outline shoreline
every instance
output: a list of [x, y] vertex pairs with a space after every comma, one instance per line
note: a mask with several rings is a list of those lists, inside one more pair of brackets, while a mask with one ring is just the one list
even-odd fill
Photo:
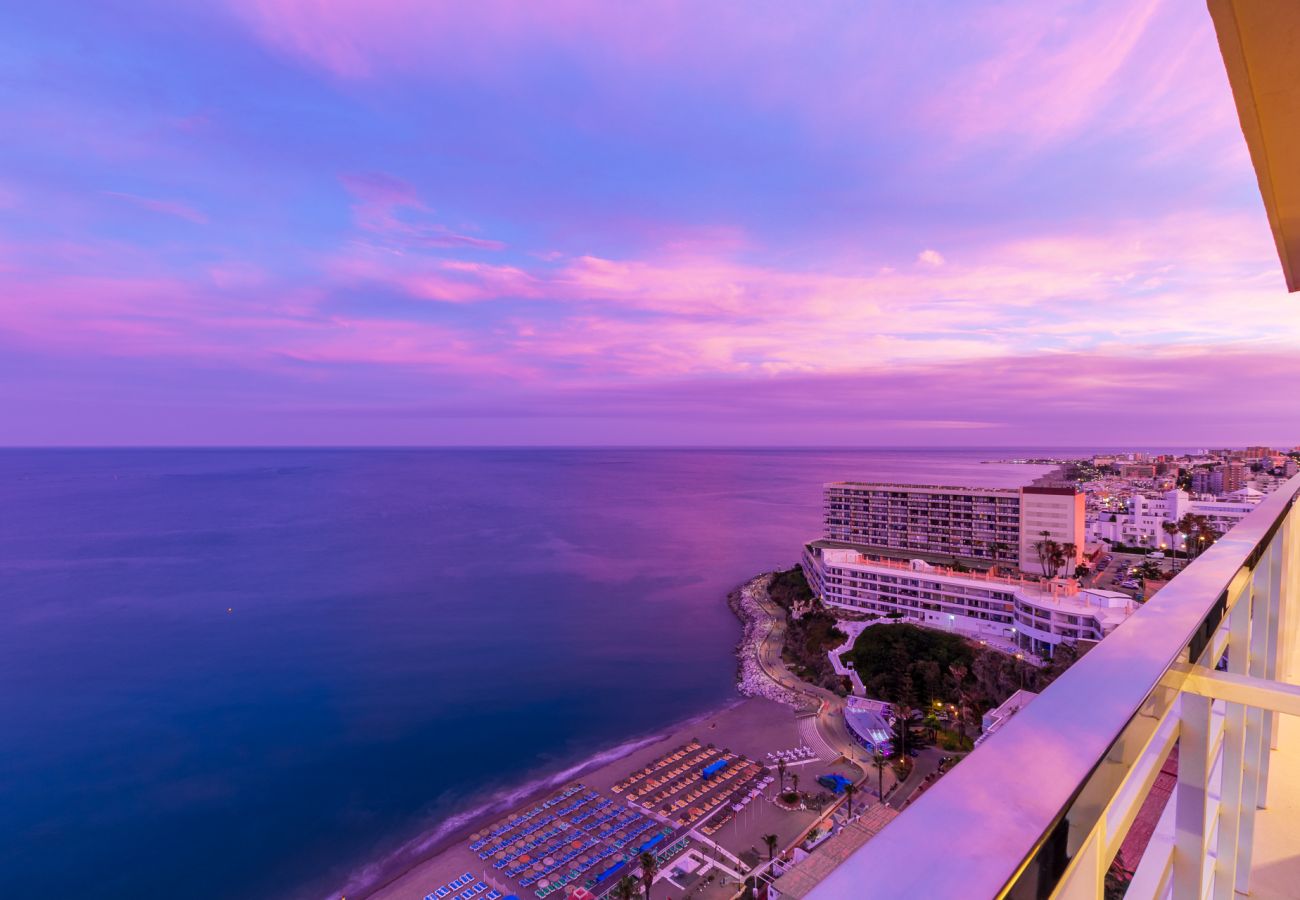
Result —
[[388, 900], [422, 898], [441, 878], [434, 873], [441, 869], [455, 874], [479, 869], [481, 862], [466, 850], [466, 838], [484, 824], [528, 805], [564, 784], [584, 779], [589, 784], [615, 783], [631, 757], [648, 757], [669, 743], [685, 741], [695, 731], [718, 728], [719, 723], [734, 724], [745, 731], [788, 732], [792, 743], [798, 735], [795, 713], [800, 704], [797, 695], [773, 681], [760, 667], [756, 651], [772, 623], [753, 595], [760, 584], [771, 579], [774, 572], [766, 572], [750, 578], [727, 593], [726, 602], [741, 624], [741, 634], [733, 651], [738, 663], [733, 688], [739, 696], [651, 733], [632, 738], [612, 747], [601, 749], [576, 764], [499, 791], [481, 803], [453, 815], [389, 852], [381, 859], [357, 867], [339, 890], [326, 895], [332, 900], [341, 896]]
[[342, 887], [327, 894], [322, 900], [336, 900], [340, 896], [379, 897], [403, 879], [435, 861], [462, 842], [481, 825], [528, 804], [568, 782], [578, 780], [616, 764], [649, 747], [659, 744], [683, 731], [733, 710], [745, 703], [745, 697], [738, 697], [700, 713], [694, 714], [654, 733], [630, 739], [610, 748], [598, 750], [581, 761], [551, 774], [529, 779], [516, 786], [500, 789], [487, 800], [449, 817], [433, 828], [407, 841], [377, 861], [365, 864], [356, 870]]

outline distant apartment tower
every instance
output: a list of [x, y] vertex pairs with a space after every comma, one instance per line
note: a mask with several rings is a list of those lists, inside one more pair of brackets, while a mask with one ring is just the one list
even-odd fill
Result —
[[1222, 493], [1233, 493], [1247, 486], [1251, 472], [1248, 466], [1239, 462], [1231, 462], [1224, 465], [1222, 469], [1223, 474]]
[[828, 540], [881, 551], [902, 558], [918, 558], [934, 561], [956, 560], [973, 565], [1009, 565], [1034, 574], [1044, 574], [1035, 545], [1048, 531], [1048, 539], [1075, 545], [1074, 559], [1062, 571], [1068, 575], [1081, 557], [1084, 541], [1084, 496], [1071, 487], [981, 488], [853, 482], [837, 482], [824, 485], [824, 536]]
[[1190, 485], [1192, 493], [1201, 494], [1218, 493], [1222, 487], [1222, 477], [1218, 478], [1217, 491], [1214, 482], [1214, 474], [1211, 470], [1199, 469], [1190, 474]]
[[1128, 463], [1117, 466], [1121, 477], [1130, 478], [1154, 478], [1157, 473], [1157, 468], [1154, 464], [1146, 463]]

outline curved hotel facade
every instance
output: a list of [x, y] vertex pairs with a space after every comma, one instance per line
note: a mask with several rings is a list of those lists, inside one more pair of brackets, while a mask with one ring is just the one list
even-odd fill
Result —
[[804, 546], [803, 567], [811, 588], [825, 604], [886, 616], [899, 613], [919, 624], [1016, 647], [1029, 654], [1046, 660], [1062, 642], [1100, 641], [1137, 609], [1133, 600], [1123, 593], [1079, 588], [1075, 581], [1060, 579], [1050, 582], [950, 570], [918, 560], [904, 562], [883, 558], [829, 541], [815, 541]]

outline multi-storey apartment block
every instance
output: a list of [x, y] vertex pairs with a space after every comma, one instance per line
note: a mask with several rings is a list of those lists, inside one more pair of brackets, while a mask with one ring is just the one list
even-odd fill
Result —
[[[1083, 546], [1084, 497], [1072, 488], [1038, 487], [1014, 489], [852, 482], [837, 482], [824, 485], [824, 538], [891, 554], [937, 561], [955, 560], [977, 566], [1004, 565], [1043, 575], [1035, 545], [1044, 530], [1059, 544], [1074, 544], [1073, 564], [1080, 560]], [[1062, 569], [1069, 574], [1072, 564]]]
[[984, 564], [1018, 565], [1019, 559], [1020, 498], [1015, 489], [987, 489], [878, 483], [836, 482], [824, 486], [824, 537], [834, 541], [933, 558], [952, 558]]
[[811, 587], [823, 603], [880, 615], [901, 614], [920, 625], [1015, 645], [1026, 653], [1047, 659], [1062, 642], [1100, 641], [1137, 609], [1133, 599], [1116, 592], [1080, 588], [1075, 581], [1040, 581], [950, 570], [915, 560], [906, 563], [877, 557], [820, 540], [806, 545], [802, 565]]

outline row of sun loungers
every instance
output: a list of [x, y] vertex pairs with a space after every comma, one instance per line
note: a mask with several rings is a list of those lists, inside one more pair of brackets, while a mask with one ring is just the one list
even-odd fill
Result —
[[[690, 793], [695, 796], [709, 789], [709, 786], [717, 783], [718, 779], [724, 780], [737, 770], [733, 769], [727, 769], [724, 774], [716, 776], [711, 780], [703, 782], [695, 775], [680, 778], [670, 784], [666, 789], [659, 792], [652, 798], [641, 800], [632, 800], [638, 802], [647, 807], [657, 806], [671, 800], [682, 791], [694, 785], [697, 789]], [[737, 758], [734, 754], [725, 754], [719, 759], [730, 761]]]
[[767, 753], [767, 758], [773, 761], [782, 760], [789, 762], [816, 759], [816, 753], [810, 748], [805, 745], [794, 749]]
[[648, 773], [647, 780], [630, 793], [631, 798], [635, 800], [649, 793], [660, 786], [690, 770], [694, 767], [716, 757], [734, 758], [734, 754], [727, 754], [715, 748], [710, 748], [701, 752], [679, 765], [669, 768], [662, 772], [654, 771]]
[[474, 879], [473, 873], [467, 873], [445, 885], [441, 886], [428, 894], [423, 900], [469, 900], [483, 894], [482, 900], [498, 900], [503, 896], [500, 891], [489, 887], [486, 883], [479, 881], [468, 887]]
[[[515, 844], [520, 840], [533, 834], [555, 821], [557, 817], [553, 815], [549, 815], [540, 819], [529, 828], [483, 849], [479, 853], [480, 859], [486, 859]], [[478, 850], [484, 846], [485, 841], [481, 840], [470, 844], [470, 850]]]
[[[735, 791], [724, 794], [715, 794], [706, 798], [700, 805], [691, 807], [677, 818], [678, 823], [685, 826], [689, 826], [708, 814], [733, 796]], [[761, 767], [751, 762], [746, 767], [729, 769], [726, 774], [721, 775], [710, 784], [715, 786], [738, 776], [742, 778], [741, 789], [755, 780], [761, 772]]]
[[619, 793], [651, 774], [658, 769], [667, 766], [684, 758], [701, 747], [698, 741], [693, 741], [662, 757], [649, 767], [630, 775], [622, 781], [614, 785], [612, 789], [615, 793]]
[[755, 774], [739, 785], [726, 799], [730, 804], [732, 808], [727, 810], [711, 819], [700, 828], [701, 832], [710, 836], [734, 818], [737, 808], [743, 808], [761, 794], [761, 789], [772, 782], [773, 778], [762, 776], [761, 772], [755, 772]]
[[557, 825], [529, 843], [518, 847], [492, 864], [495, 869], [500, 869], [508, 865], [515, 860], [525, 855], [542, 856], [548, 855], [549, 848], [563, 844], [568, 838], [557, 841], [552, 840], [562, 834], [563, 830]]
[[[722, 759], [730, 760], [735, 758], [733, 754], [710, 753], [699, 757], [689, 766], [674, 770], [674, 776], [666, 775], [662, 778], [648, 782], [641, 788], [633, 793], [629, 798], [633, 802], [645, 803], [644, 798], [657, 788], [666, 784], [670, 785], [666, 793], [671, 793], [679, 789], [684, 785], [695, 781], [699, 764], [709, 760], [716, 761]], [[661, 791], [651, 802], [657, 802], [665, 792]], [[681, 775], [682, 772], [690, 772], [690, 774], [672, 780], [675, 775]]]
[[[535, 892], [539, 898], [544, 898], [556, 890], [560, 889], [565, 885], [581, 877], [587, 872], [601, 864], [610, 857], [619, 852], [615, 847], [608, 847], [593, 855], [584, 863], [578, 867], [578, 871], [552, 882]], [[531, 882], [527, 881], [521, 882], [525, 887], [530, 886]], [[545, 872], [538, 877], [545, 877]]]
[[480, 841], [478, 846], [471, 845], [471, 849], [477, 850], [489, 840], [505, 834], [509, 831], [526, 823], [532, 818], [542, 813], [573, 795], [585, 789], [580, 783], [569, 787], [543, 803], [535, 806], [507, 821], [496, 825]]
[[542, 878], [546, 878], [549, 874], [561, 868], [586, 851], [597, 845], [597, 841], [590, 838], [579, 847], [573, 849], [561, 857], [556, 859], [554, 863], [539, 872], [525, 876], [519, 883], [524, 887], [528, 887]]
[[571, 817], [569, 820], [573, 825], [579, 825], [613, 805], [615, 801], [608, 799], [604, 799], [590, 809], [578, 816]]

